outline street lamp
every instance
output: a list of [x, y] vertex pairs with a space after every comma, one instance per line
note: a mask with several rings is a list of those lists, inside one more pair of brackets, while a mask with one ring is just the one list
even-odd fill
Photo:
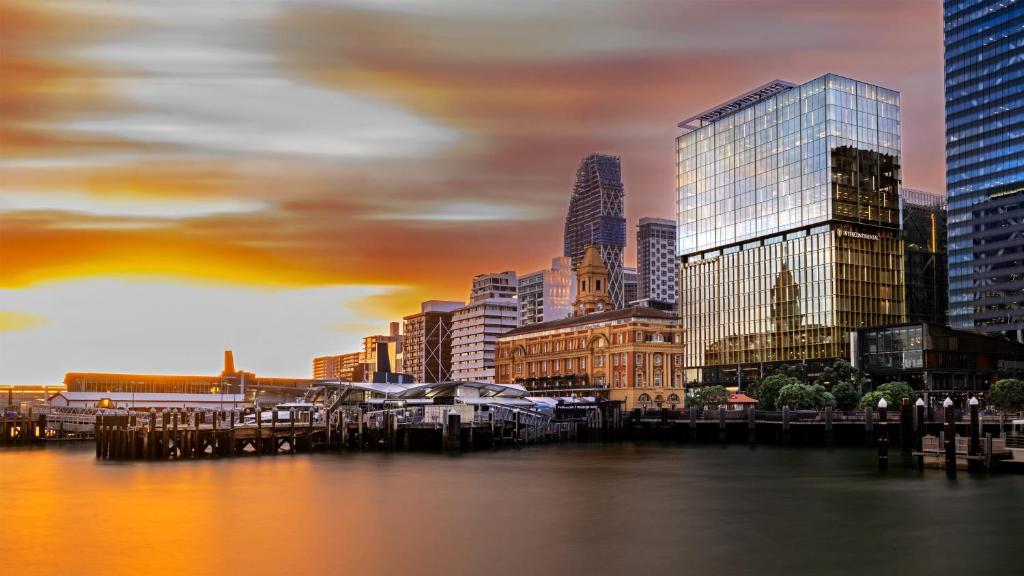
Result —
[[884, 397], [879, 399], [878, 405], [877, 405], [879, 409], [883, 409], [887, 408], [887, 403]]

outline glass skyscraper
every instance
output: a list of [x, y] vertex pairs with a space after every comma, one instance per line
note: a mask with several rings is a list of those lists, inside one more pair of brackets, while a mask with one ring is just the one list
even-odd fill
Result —
[[684, 133], [677, 138], [678, 250], [680, 257], [680, 313], [685, 331], [687, 379], [690, 384], [739, 384], [753, 381], [781, 363], [804, 363], [812, 374], [836, 358], [849, 357], [850, 332], [860, 327], [898, 323], [905, 319], [903, 244], [900, 231], [900, 95], [892, 90], [830, 74], [799, 85], [776, 80], [680, 123]]
[[1024, 0], [947, 0], [944, 4], [946, 139], [950, 322], [953, 327], [1005, 334], [1024, 343]]
[[572, 258], [572, 266], [575, 273], [582, 260], [586, 246], [592, 244], [598, 247], [601, 258], [609, 272], [608, 291], [613, 308], [624, 308], [626, 301], [623, 273], [623, 253], [626, 241], [626, 227], [623, 202], [624, 190], [621, 178], [621, 166], [619, 157], [603, 154], [589, 154], [582, 162], [577, 172], [565, 223], [564, 246], [564, 256]]

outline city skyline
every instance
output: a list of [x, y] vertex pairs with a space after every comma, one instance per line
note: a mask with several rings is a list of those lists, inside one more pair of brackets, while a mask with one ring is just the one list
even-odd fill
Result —
[[[243, 17], [221, 7], [37, 2], [3, 2], [3, 75], [10, 80], [3, 101], [0, 225], [0, 383], [57, 383], [67, 370], [206, 374], [211, 350], [234, 349], [257, 374], [306, 375], [311, 357], [357, 350], [362, 338], [415, 311], [423, 299], [463, 300], [474, 275], [492, 270], [536, 271], [559, 254], [568, 195], [579, 160], [595, 151], [621, 157], [629, 230], [641, 216], [674, 217], [673, 144], [680, 118], [775, 77], [801, 82], [830, 71], [898, 89], [903, 95], [904, 186], [940, 192], [944, 189], [941, 7], [927, 2], [885, 3], [886, 19], [872, 20], [872, 35], [858, 34], [865, 22], [864, 3], [733, 4], [728, 12], [703, 2], [685, 6], [651, 4], [632, 13], [622, 4], [582, 13], [575, 4], [497, 9], [466, 4], [375, 7], [372, 3], [260, 4]], [[634, 265], [635, 240], [627, 233], [626, 266]], [[524, 25], [535, 42], [523, 43], [513, 22]], [[565, 33], [566, 23], [586, 19], [579, 32]], [[755, 49], [769, 38], [776, 48], [771, 54]], [[413, 38], [398, 42], [396, 29]]]

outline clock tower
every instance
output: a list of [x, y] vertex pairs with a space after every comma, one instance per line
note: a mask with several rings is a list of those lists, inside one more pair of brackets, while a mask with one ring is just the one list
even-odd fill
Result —
[[581, 262], [576, 272], [577, 278], [577, 296], [574, 306], [574, 316], [582, 316], [593, 313], [611, 310], [610, 299], [608, 293], [608, 270], [601, 258], [598, 247], [594, 245], [587, 245]]

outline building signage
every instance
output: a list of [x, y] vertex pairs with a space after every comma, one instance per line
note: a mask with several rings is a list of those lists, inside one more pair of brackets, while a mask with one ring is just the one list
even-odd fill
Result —
[[876, 235], [869, 234], [853, 231], [839, 229], [837, 234], [841, 237], [849, 237], [862, 239], [869, 240], [878, 241], [879, 237]]

